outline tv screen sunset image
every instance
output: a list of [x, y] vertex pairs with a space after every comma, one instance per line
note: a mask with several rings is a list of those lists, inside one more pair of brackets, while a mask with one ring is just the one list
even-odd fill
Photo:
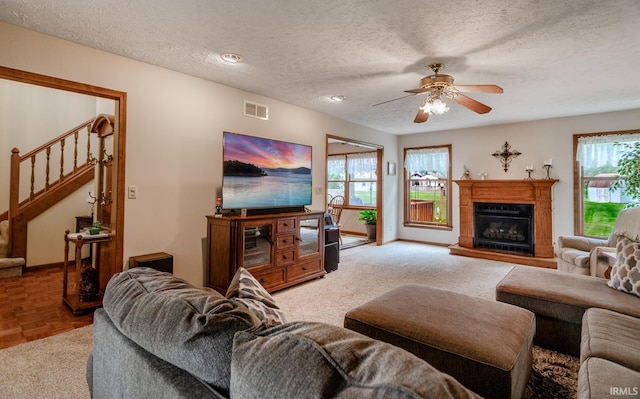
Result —
[[311, 165], [312, 147], [304, 145], [232, 133], [224, 131], [223, 160], [223, 208], [228, 209], [282, 207], [309, 205], [311, 201], [312, 180]]

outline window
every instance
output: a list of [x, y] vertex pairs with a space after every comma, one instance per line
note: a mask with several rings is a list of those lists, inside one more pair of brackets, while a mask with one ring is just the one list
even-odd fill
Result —
[[345, 196], [346, 206], [376, 207], [377, 185], [377, 152], [367, 152], [365, 153], [359, 153], [335, 155], [328, 156], [327, 166], [328, 184], [328, 193], [332, 196], [341, 195]]
[[405, 225], [414, 226], [443, 227], [451, 227], [452, 225], [449, 213], [451, 206], [450, 196], [451, 188], [451, 145], [442, 146], [411, 148], [405, 149], [404, 159], [405, 179]]
[[619, 178], [618, 171], [618, 163], [625, 152], [631, 151], [630, 145], [640, 142], [640, 131], [631, 131], [627, 132], [616, 132], [574, 135], [575, 161], [574, 181], [576, 185], [575, 190], [577, 194], [575, 201], [576, 217], [575, 230], [576, 234], [581, 235], [599, 237], [608, 237], [611, 233], [618, 214], [627, 204], [633, 200], [623, 187], [616, 187], [616, 182]]

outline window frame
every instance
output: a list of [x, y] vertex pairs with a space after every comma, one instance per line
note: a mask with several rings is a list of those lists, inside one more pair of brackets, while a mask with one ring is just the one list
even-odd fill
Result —
[[[403, 212], [404, 216], [403, 225], [407, 227], [422, 228], [442, 230], [453, 230], [452, 195], [452, 186], [453, 182], [452, 175], [452, 144], [446, 144], [444, 145], [433, 145], [414, 147], [408, 147], [403, 149], [403, 187], [404, 191], [403, 196]], [[447, 174], [444, 185], [446, 194], [446, 222], [442, 223], [434, 221], [415, 221], [411, 220], [411, 181], [406, 165], [407, 152], [413, 150], [420, 150], [423, 149], [447, 149], [448, 161]]]
[[[585, 177], [582, 173], [582, 168], [577, 157], [578, 153], [579, 139], [584, 137], [599, 136], [607, 136], [640, 134], [640, 129], [632, 130], [585, 133], [578, 133], [573, 135], [573, 174], [574, 188], [573, 192], [574, 202], [574, 235], [579, 236], [586, 236], [584, 230], [584, 187], [587, 181], [594, 181], [601, 180], [604, 178], [592, 177]], [[603, 236], [599, 236], [595, 238], [608, 238]]]
[[[342, 183], [344, 187], [343, 195], [345, 199], [344, 207], [352, 208], [371, 209], [377, 209], [377, 207], [380, 185], [380, 179], [378, 175], [380, 169], [378, 151], [374, 149], [372, 151], [352, 152], [349, 153], [333, 154], [327, 156], [327, 163], [332, 158], [344, 157], [344, 162], [345, 168], [344, 172], [345, 180], [330, 180], [327, 173], [327, 184], [336, 183]], [[374, 168], [371, 171], [373, 176], [369, 179], [352, 179], [349, 170], [349, 156], [361, 156], [365, 154], [371, 154], [371, 159], [375, 160], [376, 164]], [[352, 196], [350, 187], [352, 183], [365, 183], [374, 184], [376, 188], [376, 197], [373, 204], [352, 204], [351, 201]]]

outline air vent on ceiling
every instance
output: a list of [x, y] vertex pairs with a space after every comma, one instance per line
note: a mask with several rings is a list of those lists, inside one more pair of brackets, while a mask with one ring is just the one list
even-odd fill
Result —
[[268, 107], [264, 105], [259, 104], [250, 102], [245, 100], [244, 103], [244, 115], [261, 119], [268, 120]]

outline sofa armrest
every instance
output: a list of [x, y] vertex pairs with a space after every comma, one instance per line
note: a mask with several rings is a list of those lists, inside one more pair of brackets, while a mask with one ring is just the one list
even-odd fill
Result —
[[609, 258], [604, 252], [612, 253], [616, 253], [616, 247], [598, 246], [593, 248], [590, 252], [590, 275], [594, 277], [598, 277], [605, 278], [605, 271], [610, 267]]
[[600, 246], [606, 247], [608, 244], [608, 240], [581, 236], [559, 236], [557, 241], [559, 249], [564, 248], [571, 248], [581, 250], [586, 252], [590, 252], [594, 248]]

